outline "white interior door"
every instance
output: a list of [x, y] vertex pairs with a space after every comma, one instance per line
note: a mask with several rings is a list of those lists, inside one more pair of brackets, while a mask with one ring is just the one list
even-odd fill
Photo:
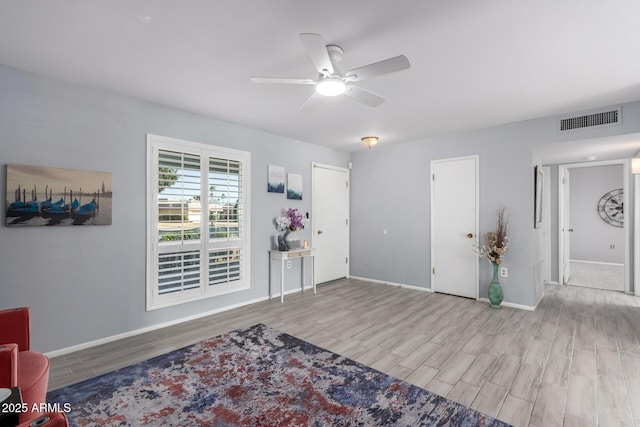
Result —
[[562, 221], [561, 229], [562, 235], [562, 283], [567, 284], [570, 278], [571, 272], [570, 256], [571, 234], [572, 231], [570, 217], [570, 173], [568, 168], [562, 168], [562, 176], [560, 177], [561, 193], [562, 215], [561, 221]]
[[542, 272], [542, 282], [551, 282], [551, 212], [550, 205], [551, 199], [550, 195], [551, 191], [551, 174], [550, 167], [546, 167], [543, 167], [544, 184], [543, 195], [543, 200], [542, 204], [543, 208], [542, 237], [542, 257], [543, 261]]
[[432, 175], [431, 194], [431, 282], [433, 291], [478, 299], [478, 256], [473, 250], [473, 244], [477, 243], [478, 215], [478, 156], [432, 161], [431, 166]]
[[316, 283], [321, 283], [349, 276], [349, 170], [315, 163], [312, 166], [312, 246], [316, 251], [314, 266], [314, 274]]

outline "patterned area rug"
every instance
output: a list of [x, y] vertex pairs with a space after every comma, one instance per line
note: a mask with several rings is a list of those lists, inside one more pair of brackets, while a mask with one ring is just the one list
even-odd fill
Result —
[[234, 331], [83, 382], [49, 392], [49, 403], [71, 403], [70, 425], [81, 426], [370, 426], [503, 426], [507, 424], [417, 387], [291, 336], [259, 324], [249, 328]]

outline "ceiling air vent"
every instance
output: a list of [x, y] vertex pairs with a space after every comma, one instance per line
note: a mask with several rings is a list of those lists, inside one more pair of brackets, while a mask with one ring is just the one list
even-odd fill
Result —
[[621, 107], [619, 107], [614, 109], [576, 116], [561, 118], [559, 121], [559, 128], [561, 132], [566, 131], [588, 128], [596, 126], [613, 125], [621, 124]]

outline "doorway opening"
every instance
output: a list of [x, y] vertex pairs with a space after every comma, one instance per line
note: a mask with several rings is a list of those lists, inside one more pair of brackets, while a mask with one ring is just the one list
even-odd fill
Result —
[[570, 285], [589, 288], [602, 289], [624, 292], [624, 263], [613, 263], [591, 262], [571, 260], [571, 275], [567, 284]]
[[567, 164], [558, 165], [558, 202], [559, 280], [560, 284], [625, 292], [630, 291], [629, 231], [628, 220], [625, 216], [625, 206], [628, 206], [628, 160], [613, 160], [596, 162]]

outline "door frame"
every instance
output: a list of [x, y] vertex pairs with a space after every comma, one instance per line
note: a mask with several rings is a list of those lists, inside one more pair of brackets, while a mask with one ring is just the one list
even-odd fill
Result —
[[634, 211], [633, 220], [634, 222], [633, 233], [634, 263], [633, 287], [635, 296], [640, 296], [640, 256], [639, 258], [640, 250], [640, 173], [632, 175], [634, 190]]
[[[346, 278], [350, 278], [350, 264], [351, 260], [350, 253], [350, 228], [351, 224], [350, 217], [350, 169], [342, 167], [315, 162], [311, 162], [311, 220], [311, 247], [315, 249], [315, 234], [313, 231], [315, 227], [314, 224], [314, 220], [316, 216], [316, 206], [317, 208], [316, 200], [315, 183], [316, 179], [314, 170], [317, 168], [322, 168], [346, 173], [347, 183], [347, 224], [346, 249], [347, 253]], [[316, 273], [315, 269], [317, 264], [314, 259], [314, 278]]]
[[543, 184], [543, 221], [542, 225], [543, 239], [543, 257], [544, 261], [542, 283], [552, 283], [551, 276], [551, 215], [551, 169], [548, 165], [542, 167], [544, 177], [545, 177]]
[[597, 166], [618, 165], [622, 165], [622, 176], [623, 202], [626, 207], [625, 212], [625, 218], [623, 227], [624, 233], [624, 292], [628, 294], [631, 293], [631, 265], [630, 254], [631, 230], [630, 221], [634, 218], [630, 215], [632, 211], [629, 201], [630, 179], [630, 159], [619, 159], [617, 160], [611, 160], [563, 164], [558, 165], [558, 235], [559, 251], [558, 255], [559, 259], [559, 283], [564, 285], [564, 259], [563, 255], [564, 245], [564, 211], [563, 204], [564, 198], [570, 196], [570, 191], [565, 193], [563, 186], [562, 178], [565, 170], [573, 168], [593, 167]]
[[[430, 287], [432, 292], [439, 292], [436, 288], [436, 280], [434, 280], [434, 262], [435, 244], [432, 231], [435, 228], [433, 211], [435, 206], [434, 191], [435, 180], [433, 179], [434, 173], [434, 164], [462, 160], [473, 159], [475, 163], [475, 214], [473, 235], [474, 233], [473, 243], [477, 245], [479, 242], [478, 238], [479, 222], [479, 155], [472, 155], [470, 156], [465, 156], [441, 159], [433, 160], [430, 163], [430, 173], [429, 175], [430, 185], [430, 270], [429, 274], [430, 280]], [[475, 300], [479, 300], [479, 257], [477, 257], [474, 263], [475, 291]]]
[[[565, 183], [566, 176], [570, 176], [568, 169], [559, 165], [558, 170], [558, 223], [559, 265], [559, 276], [558, 280], [560, 285], [565, 285], [570, 278], [570, 264], [565, 265], [565, 251], [569, 252], [568, 258], [570, 256], [570, 242], [565, 242], [564, 236], [565, 222], [567, 214], [564, 206], [569, 204], [570, 191], [565, 195]], [[564, 276], [568, 276], [566, 280]], [[564, 274], [568, 271], [568, 274]]]

